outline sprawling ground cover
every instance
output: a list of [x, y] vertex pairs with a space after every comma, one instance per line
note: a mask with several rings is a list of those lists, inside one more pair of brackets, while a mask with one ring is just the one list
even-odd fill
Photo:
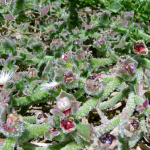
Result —
[[84, 0], [22, 0], [0, 0], [0, 7], [0, 86], [0, 132], [3, 137], [4, 141], [0, 147], [3, 150], [19, 149], [30, 150], [96, 150], [113, 150], [146, 149], [149, 145], [150, 121], [150, 107], [149, 103], [150, 95], [150, 55], [149, 51], [150, 43], [150, 26], [149, 22], [150, 16], [150, 0]]

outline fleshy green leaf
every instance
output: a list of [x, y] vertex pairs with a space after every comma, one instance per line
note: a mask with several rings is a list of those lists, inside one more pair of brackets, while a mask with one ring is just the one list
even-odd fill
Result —
[[111, 1], [108, 8], [111, 12], [115, 12], [115, 13], [119, 11], [122, 7], [122, 6], [119, 2], [113, 1]]
[[66, 146], [61, 149], [62, 150], [76, 150], [82, 148], [82, 146], [77, 144], [78, 143], [72, 142], [66, 145]]
[[108, 12], [104, 12], [101, 16], [100, 21], [100, 25], [105, 26], [105, 27], [108, 26], [109, 22], [109, 13]]
[[13, 43], [9, 40], [5, 40], [2, 44], [2, 46], [8, 54], [11, 53], [13, 53], [15, 51], [15, 47], [14, 43]]
[[97, 98], [93, 98], [89, 100], [82, 105], [79, 109], [76, 115], [77, 120], [78, 119], [81, 119], [83, 117], [91, 110], [95, 107], [98, 101], [98, 99]]
[[90, 125], [88, 124], [84, 124], [80, 123], [76, 125], [77, 129], [77, 133], [78, 133], [80, 137], [87, 141], [90, 141], [92, 135], [93, 129], [94, 128]]

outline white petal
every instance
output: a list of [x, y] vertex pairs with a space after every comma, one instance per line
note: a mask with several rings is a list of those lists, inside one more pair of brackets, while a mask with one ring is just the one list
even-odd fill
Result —
[[57, 86], [61, 84], [60, 83], [55, 81], [54, 81], [50, 83], [45, 83], [41, 84], [41, 88], [42, 86], [41, 90], [48, 90], [52, 89], [52, 88]]
[[5, 83], [9, 81], [13, 74], [14, 73], [9, 72], [5, 72], [1, 71], [0, 76], [0, 85], [4, 85]]

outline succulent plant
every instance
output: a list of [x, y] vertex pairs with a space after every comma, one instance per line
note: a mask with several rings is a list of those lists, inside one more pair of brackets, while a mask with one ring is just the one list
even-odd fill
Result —
[[[150, 2], [145, 0], [140, 1], [130, 0], [131, 1], [99, 0], [44, 0], [40, 1], [36, 0], [31, 1], [29, 0], [0, 0], [0, 68], [0, 131], [6, 138], [0, 149], [8, 150], [19, 149], [43, 149], [77, 150], [81, 149], [85, 150], [114, 149], [138, 149], [142, 139], [146, 134], [150, 134], [150, 108], [149, 104], [150, 94], [150, 58], [149, 47], [150, 37], [149, 12]], [[42, 136], [46, 146], [40, 146], [33, 144], [32, 140], [39, 138]], [[37, 111], [30, 113], [32, 108], [41, 108]], [[46, 144], [50, 141], [50, 145]]]

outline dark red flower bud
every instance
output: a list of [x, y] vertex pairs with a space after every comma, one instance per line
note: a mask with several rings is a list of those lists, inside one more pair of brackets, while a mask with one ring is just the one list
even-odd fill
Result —
[[48, 116], [44, 113], [40, 114], [39, 114], [37, 118], [37, 119], [48, 118]]
[[138, 41], [134, 44], [134, 48], [133, 49], [136, 54], [143, 55], [147, 55], [148, 51], [148, 50], [144, 42], [145, 41], [138, 40], [140, 41]]
[[61, 122], [61, 127], [64, 133], [68, 133], [74, 131], [76, 128], [76, 126], [73, 118], [71, 116], [70, 118], [66, 117], [62, 119]]
[[138, 129], [139, 125], [139, 124], [136, 120], [132, 120], [130, 124], [132, 125], [135, 130]]
[[101, 82], [100, 83], [100, 78], [98, 76], [94, 75], [90, 76], [86, 79], [85, 89], [85, 92], [90, 95], [98, 95], [102, 92], [103, 86]]
[[107, 144], [112, 144], [112, 141], [117, 139], [116, 138], [115, 136], [111, 134], [106, 133], [104, 134], [100, 137], [99, 136], [99, 141], [100, 139], [102, 143]]
[[37, 115], [37, 120], [36, 120], [38, 124], [45, 122], [49, 121], [48, 120], [48, 115], [45, 113], [41, 113]]

